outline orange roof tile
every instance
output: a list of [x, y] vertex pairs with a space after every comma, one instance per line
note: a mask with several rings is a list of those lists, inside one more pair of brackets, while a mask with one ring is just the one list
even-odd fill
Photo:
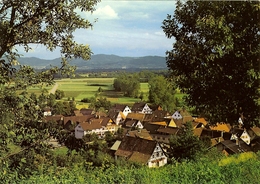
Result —
[[205, 126], [209, 123], [203, 118], [195, 118], [194, 121], [195, 122], [201, 123]]
[[145, 116], [145, 114], [137, 113], [128, 113], [127, 117], [125, 118], [130, 119], [132, 119], [136, 120], [143, 121], [143, 120]]
[[150, 124], [159, 125], [163, 126], [167, 126], [167, 125], [166, 121], [162, 121], [158, 122], [150, 122]]
[[210, 126], [208, 127], [212, 130], [216, 130], [221, 131], [230, 132], [231, 128], [232, 127], [228, 124], [224, 123], [217, 123], [216, 125]]

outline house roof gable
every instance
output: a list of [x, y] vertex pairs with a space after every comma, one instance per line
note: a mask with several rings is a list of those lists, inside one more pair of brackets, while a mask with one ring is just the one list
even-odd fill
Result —
[[84, 122], [79, 124], [78, 126], [80, 125], [84, 131], [89, 131], [102, 128], [101, 121], [100, 119], [93, 119], [95, 120], [91, 120], [88, 122]]
[[133, 153], [134, 151], [137, 152], [144, 154], [152, 155], [153, 152], [156, 146], [157, 145], [155, 141], [151, 140], [143, 139], [142, 138], [126, 136], [122, 141], [118, 149], [115, 154], [116, 155], [120, 156], [124, 156], [128, 155], [127, 157], [129, 158]]
[[147, 103], [143, 102], [135, 102], [132, 107], [131, 110], [134, 111], [142, 111], [145, 106], [147, 105], [149, 107]]
[[145, 129], [143, 129], [139, 130], [129, 131], [128, 134], [127, 132], [128, 136], [133, 137], [138, 137], [143, 139], [152, 140], [153, 140], [150, 134], [148, 133], [150, 132]]
[[209, 126], [210, 129], [213, 130], [222, 131], [226, 132], [230, 132], [231, 128], [230, 124], [224, 123], [217, 123], [217, 124]]
[[157, 132], [164, 133], [171, 135], [176, 135], [178, 133], [179, 129], [180, 128], [175, 128], [167, 127], [165, 128], [159, 128], [157, 131]]
[[72, 116], [64, 117], [64, 125], [68, 123], [66, 122], [72, 121], [70, 122], [79, 123], [85, 122], [94, 117], [94, 115], [87, 115], [85, 116]]
[[128, 116], [127, 114], [126, 119], [129, 119], [138, 120], [142, 122], [145, 116], [145, 114], [139, 113], [128, 113]]

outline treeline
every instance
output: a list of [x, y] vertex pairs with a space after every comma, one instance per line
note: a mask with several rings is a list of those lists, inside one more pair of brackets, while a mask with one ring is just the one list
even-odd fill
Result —
[[[139, 77], [140, 82], [147, 82], [149, 78], [149, 76], [154, 74], [165, 75], [165, 76], [168, 75], [168, 71], [166, 70], [157, 69], [143, 70], [142, 69], [138, 70], [125, 70], [121, 69], [117, 70], [118, 69], [109, 70], [103, 69], [105, 70], [89, 70], [81, 71], [83, 70], [78, 71], [76, 70], [74, 76], [67, 76], [70, 78], [83, 78], [87, 77], [92, 78], [116, 78], [121, 75], [124, 74], [137, 74]], [[56, 79], [64, 78], [65, 77], [59, 74], [55, 74], [54, 77]]]
[[148, 71], [142, 71], [142, 72], [130, 74], [123, 73], [118, 75], [116, 79], [114, 81], [113, 85], [116, 91], [122, 92], [125, 96], [130, 97], [140, 98], [140, 100], [144, 100], [144, 92], [140, 92], [140, 84], [144, 82], [148, 82], [148, 102], [153, 105], [158, 105], [162, 106], [164, 110], [172, 111], [177, 107], [179, 107], [184, 104], [178, 103], [183, 100], [175, 98], [176, 88], [173, 82], [166, 78], [167, 74], [168, 73], [155, 73]]

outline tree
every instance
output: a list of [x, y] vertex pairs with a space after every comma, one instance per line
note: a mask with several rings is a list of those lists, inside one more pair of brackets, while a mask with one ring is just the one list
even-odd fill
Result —
[[140, 84], [137, 73], [136, 75], [128, 75], [124, 73], [120, 75], [114, 80], [114, 84], [113, 85], [116, 91], [123, 92], [125, 96], [130, 97], [138, 97], [138, 96], [140, 89]]
[[104, 91], [103, 90], [100, 86], [98, 89], [99, 94], [100, 93]]
[[56, 95], [55, 95], [51, 93], [47, 96], [47, 106], [52, 107], [50, 108], [54, 107], [54, 106], [56, 102]]
[[188, 1], [184, 3], [178, 0], [174, 15], [168, 15], [164, 21], [162, 28], [168, 38], [173, 38], [177, 41], [173, 44], [173, 49], [166, 52], [167, 56], [167, 64], [178, 86], [183, 92], [188, 94], [187, 101], [190, 106], [195, 106], [198, 112], [206, 114], [211, 122], [226, 121], [230, 123], [236, 123], [241, 114], [244, 118], [244, 123], [250, 125], [259, 123], [259, 80], [260, 72], [259, 68], [260, 40], [259, 27], [260, 29], [259, 14], [260, 5], [258, 1], [244, 1], [240, 2], [234, 1]]
[[204, 152], [206, 147], [205, 143], [201, 140], [200, 140], [198, 136], [193, 135], [193, 131], [192, 124], [189, 122], [188, 122], [183, 126], [185, 127], [180, 128], [177, 135], [173, 135], [170, 139], [169, 149], [168, 150], [169, 156], [170, 158], [181, 159], [195, 159], [197, 155], [198, 155]]
[[65, 98], [65, 94], [63, 90], [56, 90], [55, 93], [55, 98], [59, 100], [63, 98], [64, 96]]
[[144, 97], [144, 92], [142, 90], [139, 96], [140, 100], [143, 101]]
[[167, 79], [160, 75], [157, 75], [150, 79], [148, 83], [149, 89], [149, 94], [148, 98], [150, 103], [157, 105], [161, 105], [163, 108], [164, 109], [169, 111], [173, 111], [175, 107], [175, 99], [174, 97], [175, 91], [173, 86]]
[[106, 99], [108, 98], [99, 97], [101, 98], [95, 99], [97, 98], [92, 98], [90, 99], [90, 103], [89, 108], [94, 108], [96, 111], [101, 109], [108, 110], [109, 110], [111, 106], [111, 102]]
[[[29, 0], [14, 0], [10, 1], [4, 0], [0, 2], [0, 59], [0, 115], [1, 119], [0, 124], [0, 173], [4, 173], [0, 178], [5, 184], [5, 179], [9, 178], [14, 172], [10, 172], [10, 164], [16, 155], [21, 155], [25, 157], [18, 160], [24, 162], [31, 158], [24, 153], [34, 153], [41, 154], [47, 158], [46, 154], [48, 149], [47, 141], [50, 136], [49, 128], [42, 126], [42, 113], [39, 113], [41, 108], [47, 104], [47, 96], [44, 92], [36, 102], [34, 97], [21, 92], [32, 86], [39, 85], [43, 86], [53, 84], [54, 74], [60, 73], [63, 74], [69, 74], [76, 68], [68, 66], [68, 61], [72, 58], [82, 58], [86, 60], [90, 58], [91, 51], [87, 45], [77, 44], [73, 39], [73, 32], [77, 29], [82, 29], [90, 28], [92, 24], [80, 16], [77, 12], [84, 11], [93, 11], [94, 7], [98, 0], [84, 0], [78, 1], [72, 0], [68, 1], [62, 0], [37, 0], [33, 1]], [[23, 48], [26, 52], [30, 51], [31, 44], [41, 44], [46, 47], [49, 51], [59, 48], [61, 53], [62, 58], [60, 67], [53, 67], [48, 70], [37, 72], [29, 66], [22, 66], [16, 61], [20, 56], [16, 46]], [[15, 151], [9, 148], [10, 145], [20, 147], [19, 151]], [[22, 168], [22, 164], [16, 163], [12, 169]]]

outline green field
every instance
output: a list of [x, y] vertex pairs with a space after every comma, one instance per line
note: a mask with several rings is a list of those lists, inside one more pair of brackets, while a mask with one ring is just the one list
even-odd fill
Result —
[[[65, 100], [74, 98], [77, 104], [77, 108], [83, 108], [83, 107], [87, 108], [89, 104], [80, 102], [83, 98], [88, 98], [98, 96], [106, 97], [112, 104], [117, 103], [132, 105], [134, 103], [138, 101], [140, 101], [140, 99], [136, 98], [132, 98], [123, 96], [123, 94], [119, 92], [115, 92], [113, 86], [114, 78], [82, 78], [80, 79], [66, 79], [58, 80], [54, 81], [58, 84], [58, 90], [63, 90], [65, 93], [64, 101]], [[148, 98], [148, 93], [149, 89], [148, 87], [148, 83], [141, 83], [141, 91], [143, 91], [144, 95], [144, 99], [147, 100]], [[101, 87], [103, 91], [99, 93], [98, 90]]]
[[[67, 79], [55, 80], [55, 81], [58, 85], [57, 89], [61, 90], [65, 92], [65, 97], [62, 99], [66, 101], [69, 97], [70, 99], [74, 98], [77, 104], [77, 109], [84, 108], [88, 108], [88, 104], [80, 101], [84, 98], [89, 98], [97, 96], [104, 97], [108, 99], [113, 104], [117, 103], [122, 104], [126, 104], [131, 106], [134, 103], [140, 101], [140, 99], [138, 98], [132, 98], [123, 96], [123, 94], [119, 92], [115, 92], [113, 86], [114, 78], [87, 78], [73, 79], [65, 78]], [[148, 99], [148, 94], [149, 90], [148, 83], [141, 83], [140, 86], [141, 86], [141, 90], [144, 94], [144, 100], [147, 101]], [[37, 96], [41, 93], [42, 89], [36, 87], [28, 89], [29, 94], [30, 93], [34, 92]], [[176, 96], [176, 97], [180, 99], [184, 96], [181, 92], [177, 91]], [[46, 87], [46, 88], [49, 92], [54, 86], [55, 85]], [[102, 92], [97, 92], [100, 87], [102, 88]]]

